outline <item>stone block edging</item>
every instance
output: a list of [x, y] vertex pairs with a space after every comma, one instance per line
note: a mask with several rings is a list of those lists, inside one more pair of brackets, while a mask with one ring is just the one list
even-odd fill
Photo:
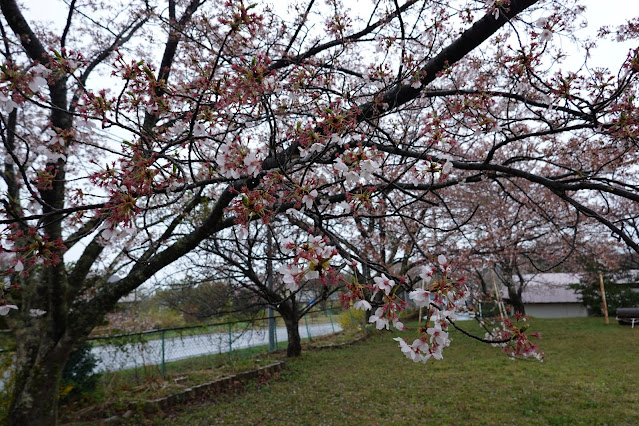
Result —
[[329, 344], [313, 346], [309, 346], [310, 351], [311, 350], [337, 349], [343, 348], [363, 341], [367, 339], [368, 334], [363, 334], [363, 335], [354, 339], [350, 341], [338, 344], [329, 343]]
[[180, 392], [169, 395], [165, 397], [149, 400], [139, 403], [133, 403], [128, 407], [133, 410], [140, 409], [141, 404], [144, 412], [148, 413], [171, 408], [174, 406], [210, 393], [216, 393], [230, 389], [236, 382], [243, 382], [281, 371], [285, 366], [285, 361], [277, 361], [271, 364], [251, 370], [224, 377], [210, 382], [192, 386]]
[[268, 365], [251, 370], [220, 378], [213, 381], [189, 387], [180, 392], [168, 395], [164, 397], [151, 400], [147, 400], [132, 402], [123, 410], [116, 410], [124, 414], [111, 416], [100, 421], [101, 424], [107, 424], [118, 423], [123, 419], [129, 418], [135, 413], [144, 412], [142, 413], [149, 414], [170, 409], [179, 404], [194, 400], [205, 395], [221, 393], [229, 390], [238, 384], [257, 378], [270, 375], [280, 371], [286, 367], [285, 361], [277, 361]]

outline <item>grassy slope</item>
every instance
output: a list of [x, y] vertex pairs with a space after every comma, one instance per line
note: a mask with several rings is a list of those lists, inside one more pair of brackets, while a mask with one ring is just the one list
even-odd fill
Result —
[[391, 338], [403, 334], [409, 337], [412, 333], [382, 333], [365, 342], [345, 349], [304, 354], [301, 359], [292, 361], [280, 381], [274, 381], [258, 389], [255, 385], [243, 394], [223, 396], [213, 402], [183, 408], [162, 423], [179, 424], [245, 423], [286, 424], [386, 424], [390, 423], [501, 424], [639, 424], [639, 369], [638, 365], [639, 330], [613, 324], [606, 327], [601, 319], [572, 319], [568, 320], [534, 320], [533, 327], [542, 333], [541, 345], [547, 356], [546, 362], [511, 361], [496, 349], [452, 332], [453, 345], [444, 352], [444, 361], [415, 364], [405, 359]]

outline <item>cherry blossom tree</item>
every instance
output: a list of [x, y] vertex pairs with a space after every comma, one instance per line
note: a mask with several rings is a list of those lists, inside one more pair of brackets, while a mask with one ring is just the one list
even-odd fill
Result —
[[[371, 2], [370, 7], [353, 10], [338, 0], [292, 2], [287, 12], [234, 0], [223, 3], [203, 0], [132, 0], [120, 3], [65, 0], [66, 19], [58, 31], [31, 19], [17, 0], [0, 0], [3, 63], [0, 78], [1, 137], [3, 142], [1, 264], [5, 280], [2, 310], [16, 335], [15, 377], [8, 424], [55, 424], [61, 371], [70, 354], [117, 301], [171, 264], [232, 232], [239, 244], [288, 212], [292, 226], [310, 228], [309, 237], [297, 241], [276, 239], [292, 256], [280, 272], [292, 292], [309, 276], [332, 277], [340, 264], [355, 270], [343, 303], [370, 310], [377, 328], [403, 327], [397, 316], [406, 303], [397, 296], [404, 283], [425, 282], [429, 288], [412, 290], [413, 301], [427, 308], [430, 321], [412, 344], [400, 340], [401, 351], [416, 362], [439, 357], [449, 344], [447, 328], [454, 325], [454, 308], [466, 291], [451, 257], [421, 228], [426, 216], [438, 219], [429, 229], [446, 229], [465, 220], [446, 207], [446, 198], [459, 187], [472, 196], [487, 182], [525, 185], [537, 196], [569, 205], [573, 214], [589, 217], [637, 252], [637, 123], [635, 109], [639, 57], [632, 50], [619, 70], [593, 68], [563, 69], [560, 39], [589, 49], [572, 34], [582, 8], [572, 0], [464, 0], [435, 3], [415, 0]], [[506, 323], [485, 341], [504, 345], [509, 356], [538, 355], [517, 323]], [[404, 228], [406, 236], [382, 247], [397, 254], [375, 254], [376, 239], [384, 240], [389, 222]], [[599, 36], [619, 40], [637, 38], [637, 19], [620, 28], [604, 28]], [[63, 253], [71, 248], [79, 253], [74, 261], [64, 261]], [[348, 239], [355, 228], [362, 238]]]
[[279, 313], [285, 324], [287, 332], [287, 357], [300, 356], [302, 350], [299, 323], [304, 316], [342, 288], [345, 279], [340, 274], [343, 265], [334, 264], [329, 266], [326, 262], [335, 257], [335, 248], [329, 245], [327, 238], [310, 233], [307, 227], [299, 228], [282, 220], [277, 220], [264, 227], [251, 227], [251, 232], [244, 238], [239, 238], [231, 229], [220, 233], [214, 238], [203, 242], [195, 252], [180, 261], [192, 272], [208, 280], [219, 280], [229, 284], [231, 292], [243, 291], [251, 295], [254, 301], [253, 306], [263, 309], [268, 307]]
[[570, 205], [544, 193], [536, 192], [529, 182], [504, 179], [499, 182], [487, 182], [473, 186], [473, 190], [481, 189], [477, 195], [470, 197], [467, 191], [460, 190], [448, 197], [449, 209], [456, 211], [456, 216], [469, 218], [459, 228], [459, 241], [456, 242], [467, 261], [463, 268], [467, 275], [477, 277], [485, 294], [494, 292], [493, 281], [508, 289], [507, 300], [516, 313], [526, 314], [521, 295], [527, 283], [522, 274], [544, 272], [567, 264], [573, 256], [581, 252], [580, 247], [585, 241], [580, 231], [586, 226], [582, 222], [587, 220], [579, 214], [574, 214]]

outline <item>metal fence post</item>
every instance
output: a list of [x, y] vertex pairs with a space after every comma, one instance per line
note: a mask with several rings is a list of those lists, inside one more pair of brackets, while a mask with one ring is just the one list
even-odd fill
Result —
[[307, 315], [305, 315], [304, 318], [307, 332], [307, 336], [309, 340], [312, 340], [309, 330], [308, 325], [307, 319]]
[[[269, 226], [267, 236], [267, 282], [268, 290], [272, 292], [273, 286], [273, 268], [272, 261], [274, 254], [273, 255], [272, 234], [272, 230]], [[273, 305], [269, 304], [267, 309], [268, 317], [268, 332], [269, 352], [273, 351], [277, 348], [275, 335], [276, 333], [276, 324], [275, 322]]]
[[275, 351], [277, 349], [276, 336], [276, 322], [272, 306], [268, 306], [268, 333], [269, 349], [268, 347], [269, 352]]
[[165, 332], [166, 331], [162, 330], [161, 335], [161, 343], [162, 355], [161, 372], [163, 379], [166, 375], [165, 354]]
[[232, 355], [232, 324], [230, 323], [228, 324], [229, 332], [229, 357], [233, 356]]
[[328, 314], [330, 320], [333, 333], [335, 333], [334, 325], [333, 322], [331, 313], [331, 309], [329, 309], [327, 310]]

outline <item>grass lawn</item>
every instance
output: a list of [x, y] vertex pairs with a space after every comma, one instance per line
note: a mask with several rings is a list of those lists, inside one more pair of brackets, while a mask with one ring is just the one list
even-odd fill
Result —
[[[408, 340], [412, 332], [377, 333], [367, 341], [343, 349], [304, 353], [300, 359], [290, 361], [280, 380], [274, 380], [262, 385], [249, 384], [248, 389], [240, 393], [223, 395], [212, 401], [179, 408], [162, 420], [163, 424], [205, 425], [218, 423], [267, 424], [464, 424], [639, 424], [639, 328], [632, 329], [614, 324], [605, 327], [601, 318], [560, 320], [533, 320], [533, 328], [543, 333], [540, 344], [547, 357], [545, 362], [509, 360], [500, 350], [464, 337], [458, 332], [451, 332], [453, 343], [444, 351], [444, 360], [415, 364], [403, 357], [392, 337], [403, 334]], [[475, 323], [467, 322], [472, 329]]]
[[[278, 352], [268, 353], [268, 346], [254, 347], [233, 351], [232, 356], [227, 353], [207, 355], [166, 363], [166, 377], [162, 377], [160, 366], [150, 366], [134, 369], [105, 373], [99, 379], [97, 388], [94, 392], [68, 399], [63, 400], [59, 409], [62, 424], [96, 424], [97, 420], [124, 413], [132, 405], [141, 406], [142, 402], [182, 392], [189, 388], [242, 372], [259, 368], [285, 358], [287, 342], [278, 342]], [[360, 331], [350, 329], [345, 332], [317, 337], [310, 340], [302, 339], [304, 351], [324, 345], [349, 342], [363, 335]], [[145, 419], [139, 409], [134, 418], [121, 420], [131, 424], [136, 424], [140, 422], [154, 422], [156, 419]]]

